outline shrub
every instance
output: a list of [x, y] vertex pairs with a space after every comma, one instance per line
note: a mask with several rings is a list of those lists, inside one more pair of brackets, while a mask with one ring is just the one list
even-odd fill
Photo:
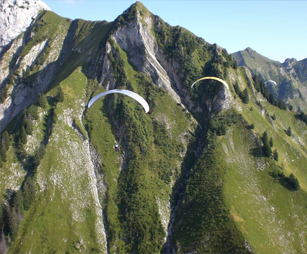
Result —
[[288, 136], [292, 136], [292, 130], [290, 126], [286, 131], [286, 132]]
[[270, 157], [272, 153], [271, 147], [269, 141], [267, 132], [265, 131], [263, 134], [262, 140], [263, 142], [263, 150], [264, 154], [266, 157]]
[[42, 108], [45, 109], [47, 105], [47, 100], [45, 95], [44, 94], [40, 94], [38, 98], [37, 105]]
[[62, 89], [60, 88], [59, 87], [57, 94], [55, 98], [56, 102], [63, 102], [64, 100], [64, 93]]
[[271, 147], [273, 147], [273, 141], [272, 137], [271, 137], [269, 142]]
[[273, 154], [273, 157], [275, 161], [278, 161], [279, 157], [278, 152], [276, 149]]
[[298, 191], [300, 189], [300, 185], [298, 179], [293, 175], [295, 174], [291, 173], [288, 179], [289, 184], [290, 184], [293, 189], [293, 190]]

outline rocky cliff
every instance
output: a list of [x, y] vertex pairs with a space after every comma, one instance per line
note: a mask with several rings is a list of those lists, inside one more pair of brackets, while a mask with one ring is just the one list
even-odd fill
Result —
[[41, 10], [51, 10], [43, 1], [39, 0], [28, 1], [26, 0], [1, 0], [0, 5], [0, 53], [6, 45], [7, 45], [15, 38], [23, 32], [30, 26], [37, 16]]

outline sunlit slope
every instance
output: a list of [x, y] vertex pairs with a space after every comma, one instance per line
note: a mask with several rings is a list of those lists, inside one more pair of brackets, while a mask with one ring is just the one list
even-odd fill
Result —
[[246, 48], [245, 50], [239, 51], [231, 54], [233, 58], [237, 61], [239, 66], [246, 66], [255, 75], [259, 75], [262, 79], [267, 80], [273, 80], [278, 84], [276, 86], [270, 83], [267, 84], [269, 91], [278, 99], [282, 99], [289, 104], [293, 106], [295, 110], [300, 109], [305, 112], [307, 110], [306, 105], [306, 89], [307, 81], [306, 77], [307, 75], [306, 68], [307, 58], [300, 61], [290, 58], [286, 59], [283, 63], [269, 59], [263, 56], [250, 48]]
[[[216, 138], [207, 134], [207, 147], [195, 165], [191, 170], [186, 191], [177, 211], [173, 241], [179, 254], [195, 250], [199, 252], [219, 252], [223, 253], [252, 250], [257, 253], [279, 253], [286, 249], [291, 253], [303, 253], [307, 250], [305, 242], [306, 236], [306, 185], [307, 181], [306, 174], [307, 152], [306, 154], [307, 128], [306, 124], [298, 120], [296, 114], [289, 110], [282, 110], [270, 104], [254, 89], [252, 81], [243, 69], [239, 69], [228, 74], [229, 78], [236, 80], [242, 91], [247, 88], [251, 101], [245, 105], [234, 91], [232, 95], [235, 97], [234, 109], [215, 116], [228, 125], [226, 134]], [[278, 150], [279, 161], [264, 156], [262, 137], [265, 130], [273, 141], [272, 151]], [[300, 191], [294, 191], [286, 180], [292, 172], [299, 181], [301, 187]], [[288, 135], [286, 130], [290, 127], [293, 135]]]
[[[223, 149], [225, 161], [228, 166], [225, 172], [224, 193], [225, 202], [228, 206], [229, 213], [253, 250], [257, 253], [279, 253], [286, 249], [292, 253], [302, 253], [306, 252], [306, 214], [306, 170], [307, 157], [306, 150], [306, 137], [307, 131], [306, 124], [298, 120], [293, 112], [289, 110], [282, 110], [264, 101], [258, 102], [261, 97], [256, 91], [257, 97], [253, 97], [247, 106], [240, 102], [240, 113], [244, 117], [245, 121], [230, 128], [225, 136], [220, 139], [219, 146]], [[272, 151], [278, 150], [279, 161], [264, 157], [261, 138], [265, 130], [273, 141]], [[283, 177], [277, 177], [277, 174], [284, 174], [287, 178], [292, 172], [299, 180], [301, 190], [293, 191], [285, 182]], [[293, 134], [289, 137], [286, 132], [289, 127], [293, 130]], [[256, 126], [251, 130], [250, 124]], [[249, 87], [250, 94], [254, 94]]]
[[[259, 149], [254, 135], [250, 130], [242, 128], [242, 126], [235, 126], [227, 132], [227, 134], [220, 142], [228, 166], [225, 172], [224, 185], [224, 200], [227, 205], [231, 216], [253, 250], [257, 253], [278, 253], [282, 252], [286, 249], [291, 253], [302, 253], [306, 252], [306, 246], [303, 239], [306, 239], [306, 207], [305, 203], [307, 196], [304, 190], [296, 192], [289, 190], [271, 175], [280, 169], [274, 165], [274, 161], [251, 155], [255, 149]], [[306, 162], [306, 156], [302, 161]]]
[[[73, 126], [73, 122], [80, 123], [85, 104], [85, 98], [87, 81], [80, 68], [59, 85], [65, 93], [65, 100], [56, 104], [54, 111], [52, 130], [46, 149], [46, 153], [39, 166], [35, 175], [37, 186], [36, 200], [25, 214], [16, 240], [10, 249], [11, 253], [22, 253], [31, 251], [36, 253], [59, 252], [90, 249], [104, 251], [106, 242], [103, 236], [103, 224], [101, 210], [97, 190], [92, 186], [96, 184], [95, 177], [95, 169], [91, 159], [91, 153], [88, 140]], [[48, 111], [41, 112], [45, 117], [41, 120], [48, 119]], [[55, 95], [56, 89], [49, 91], [49, 96]], [[48, 123], [44, 122], [44, 129]]]
[[[11, 139], [0, 171], [2, 203], [0, 248], [8, 248], [8, 253], [66, 253], [251, 253], [306, 252], [306, 195], [307, 131], [306, 124], [298, 119], [296, 113], [288, 109], [282, 110], [270, 104], [254, 88], [252, 76], [247, 67], [238, 67], [226, 50], [215, 44], [211, 45], [181, 27], [172, 27], [146, 9], [141, 3], [137, 2], [112, 23], [57, 19], [57, 23], [67, 33], [63, 44], [54, 39], [54, 48], [63, 46], [56, 62], [52, 46], [21, 80], [35, 79], [43, 68], [50, 70], [51, 84], [42, 92], [46, 105], [34, 96], [29, 108], [19, 113], [6, 128]], [[140, 104], [131, 98], [120, 94], [108, 95], [96, 101], [90, 109], [86, 107], [93, 96], [110, 89], [127, 89], [138, 93], [149, 103], [150, 111], [147, 115]], [[47, 35], [54, 36], [57, 28], [52, 28], [54, 13], [46, 12], [37, 24]], [[272, 140], [272, 151], [278, 151], [278, 160], [264, 154], [262, 137], [265, 131]], [[206, 79], [191, 88], [191, 83], [204, 76], [213, 76], [226, 80], [229, 90], [219, 82]], [[301, 188], [297, 191], [288, 183], [291, 172], [298, 180]], [[50, 59], [54, 60], [54, 69], [48, 69]], [[115, 143], [121, 147], [118, 153], [114, 148]], [[292, 135], [287, 134], [290, 126]]]

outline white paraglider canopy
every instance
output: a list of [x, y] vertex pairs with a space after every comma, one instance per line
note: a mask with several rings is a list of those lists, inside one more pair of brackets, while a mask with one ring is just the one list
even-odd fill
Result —
[[112, 89], [114, 90], [109, 90], [105, 92], [99, 94], [95, 96], [90, 100], [88, 104], [88, 108], [90, 108], [93, 104], [95, 101], [104, 96], [110, 94], [117, 93], [126, 95], [132, 98], [140, 103], [143, 107], [146, 113], [150, 112], [149, 111], [149, 106], [146, 100], [138, 94], [128, 90], [120, 89]]
[[277, 86], [277, 83], [274, 81], [272, 80], [269, 80], [265, 81], [265, 84], [269, 82], [275, 84], [273, 85]]

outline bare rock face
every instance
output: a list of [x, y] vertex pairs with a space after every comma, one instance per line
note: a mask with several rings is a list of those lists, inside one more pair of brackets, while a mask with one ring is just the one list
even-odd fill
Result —
[[0, 0], [0, 53], [3, 47], [10, 43], [13, 39], [26, 30], [41, 10], [51, 10], [43, 1], [39, 0]]
[[178, 104], [181, 100], [177, 93], [172, 88], [170, 79], [167, 72], [161, 64], [157, 58], [158, 56], [158, 47], [152, 34], [150, 30], [152, 26], [152, 17], [149, 15], [142, 18], [138, 12], [137, 19], [133, 22], [129, 23], [127, 27], [122, 27], [117, 30], [113, 35], [113, 39], [119, 44], [122, 49], [129, 52], [132, 63], [141, 71], [146, 73], [150, 75], [154, 78], [156, 84], [166, 89], [173, 98]]

